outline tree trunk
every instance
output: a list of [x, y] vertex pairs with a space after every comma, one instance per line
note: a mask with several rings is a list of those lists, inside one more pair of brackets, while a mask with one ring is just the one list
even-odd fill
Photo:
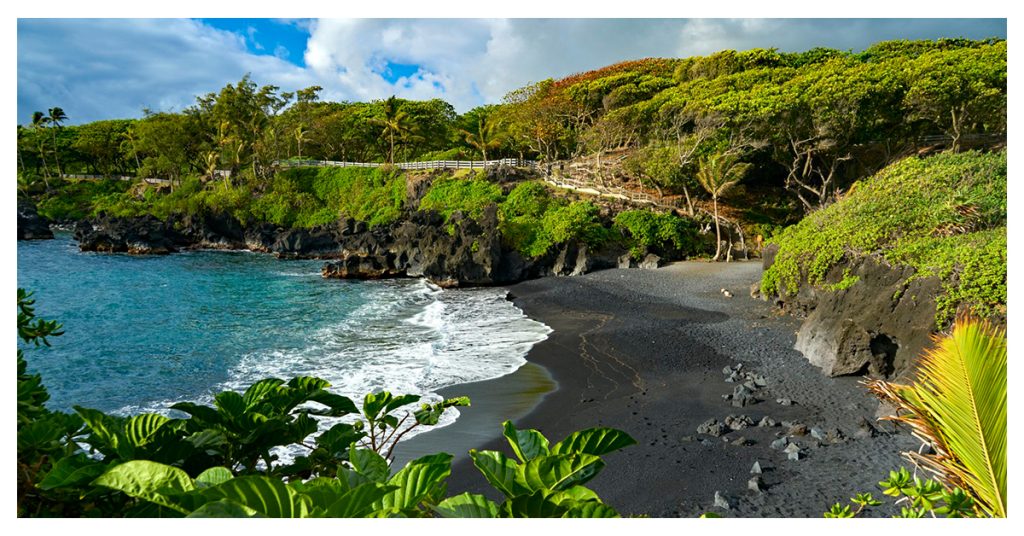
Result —
[[55, 128], [52, 132], [53, 134], [54, 154], [55, 164], [57, 168], [57, 173], [58, 177], [63, 175], [60, 165], [59, 160], [58, 150], [56, 138], [56, 132]]
[[687, 204], [688, 216], [692, 218], [695, 214], [693, 202], [686, 186], [684, 184], [683, 189], [685, 198]]
[[720, 225], [718, 216], [717, 199], [717, 195], [713, 196], [713, 200], [714, 216], [716, 232], [716, 252], [713, 261], [718, 261], [720, 256], [721, 250], [721, 240]]

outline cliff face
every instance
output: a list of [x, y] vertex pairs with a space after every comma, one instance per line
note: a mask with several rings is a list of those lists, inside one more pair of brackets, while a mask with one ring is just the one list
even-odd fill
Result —
[[152, 217], [132, 218], [98, 218], [77, 223], [75, 236], [82, 251], [119, 252], [134, 254], [167, 254], [183, 249], [244, 249], [269, 253], [281, 258], [325, 259], [322, 274], [329, 278], [372, 279], [396, 277], [423, 277], [442, 287], [499, 285], [549, 275], [577, 275], [597, 269], [615, 267], [624, 250], [614, 245], [599, 251], [590, 251], [585, 244], [573, 242], [561, 246], [536, 259], [528, 259], [502, 243], [496, 206], [491, 204], [477, 221], [454, 213], [447, 221], [434, 211], [415, 211], [394, 225], [371, 228], [363, 222], [344, 218], [332, 224], [305, 229], [285, 229], [265, 224], [246, 227], [228, 215], [211, 215], [162, 221]]
[[38, 214], [36, 207], [31, 201], [20, 198], [17, 201], [17, 211], [18, 219], [17, 224], [18, 236], [18, 240], [49, 239], [53, 239], [53, 234], [49, 227], [50, 221], [46, 218]]
[[[806, 318], [797, 334], [796, 349], [830, 376], [861, 374], [891, 378], [905, 377], [912, 372], [918, 357], [931, 343], [931, 336], [935, 332], [936, 298], [941, 292], [941, 281], [936, 277], [911, 278], [916, 273], [912, 267], [889, 266], [871, 255], [842, 261], [829, 271], [823, 285], [802, 284], [795, 295], [781, 295], [773, 299], [787, 313]], [[765, 269], [772, 264], [773, 251], [765, 257]], [[848, 286], [839, 284], [846, 278], [856, 278], [856, 282]]]

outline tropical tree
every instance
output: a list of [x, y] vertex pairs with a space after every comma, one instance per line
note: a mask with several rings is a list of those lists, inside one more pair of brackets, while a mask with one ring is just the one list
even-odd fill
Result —
[[47, 191], [51, 189], [48, 181], [49, 173], [49, 169], [46, 164], [44, 138], [40, 135], [47, 127], [49, 120], [47, 116], [42, 111], [37, 111], [33, 113], [32, 120], [30, 127], [37, 136], [37, 146], [44, 173], [44, 181]]
[[396, 141], [400, 143], [404, 139], [414, 133], [415, 128], [411, 121], [411, 117], [403, 108], [403, 104], [393, 95], [382, 103], [383, 116], [374, 118], [373, 122], [381, 128], [381, 136], [387, 140], [388, 150], [388, 163], [394, 165], [395, 159]]
[[719, 153], [701, 159], [696, 178], [703, 188], [712, 196], [716, 234], [716, 251], [713, 260], [717, 261], [721, 254], [721, 243], [720, 220], [718, 212], [718, 199], [740, 181], [749, 169], [750, 165], [745, 163], [739, 163], [737, 156], [726, 153]]
[[914, 383], [906, 385], [877, 380], [866, 383], [871, 391], [897, 408], [897, 414], [887, 419], [910, 426], [916, 437], [931, 447], [932, 452], [908, 452], [904, 455], [919, 466], [933, 473], [948, 488], [958, 487], [966, 491], [983, 514], [1005, 518], [1007, 505], [1007, 342], [1005, 330], [982, 320], [961, 315], [950, 334], [937, 339], [935, 345], [922, 356]]
[[971, 130], [997, 133], [1005, 130], [1006, 122], [1007, 96], [1006, 41], [974, 49], [966, 48], [947, 50], [935, 50], [923, 55], [913, 62], [909, 90], [906, 95], [906, 101], [910, 108], [912, 118], [930, 120], [952, 138], [952, 151], [959, 151], [964, 134]]
[[488, 161], [488, 151], [496, 149], [500, 147], [503, 140], [503, 133], [499, 131], [501, 124], [497, 117], [493, 117], [490, 113], [479, 113], [476, 117], [476, 121], [471, 130], [464, 129], [460, 129], [460, 133], [464, 138], [465, 142], [477, 150], [482, 154], [483, 160]]
[[47, 122], [53, 126], [51, 130], [54, 152], [54, 158], [58, 176], [62, 176], [62, 172], [59, 159], [59, 150], [57, 144], [57, 131], [62, 127], [62, 123], [68, 119], [68, 118], [62, 108], [58, 107], [48, 109]]

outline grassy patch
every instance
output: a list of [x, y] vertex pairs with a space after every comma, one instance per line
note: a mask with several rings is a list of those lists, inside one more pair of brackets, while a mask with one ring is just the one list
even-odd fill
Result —
[[857, 183], [843, 199], [777, 234], [771, 241], [780, 247], [774, 263], [763, 275], [761, 289], [766, 294], [795, 294], [803, 281], [821, 285], [828, 271], [845, 257], [878, 253], [890, 263], [914, 266], [917, 270], [915, 277], [935, 275], [943, 280], [943, 295], [938, 298], [936, 322], [940, 326], [947, 324], [961, 305], [970, 306], [980, 314], [988, 314], [1006, 306], [1006, 153], [968, 153], [942, 154], [922, 159], [912, 157], [892, 165], [867, 180]]

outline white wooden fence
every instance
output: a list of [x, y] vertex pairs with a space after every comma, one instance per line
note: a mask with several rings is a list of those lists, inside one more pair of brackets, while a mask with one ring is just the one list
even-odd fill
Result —
[[[515, 159], [501, 159], [497, 160], [479, 161], [443, 160], [395, 163], [394, 167], [408, 170], [431, 169], [483, 169], [489, 167], [505, 166], [535, 168], [539, 165], [534, 161]], [[286, 160], [275, 162], [275, 165], [285, 168], [300, 167], [356, 167], [373, 168], [385, 166], [389, 164], [373, 162], [369, 163], [313, 160]]]

